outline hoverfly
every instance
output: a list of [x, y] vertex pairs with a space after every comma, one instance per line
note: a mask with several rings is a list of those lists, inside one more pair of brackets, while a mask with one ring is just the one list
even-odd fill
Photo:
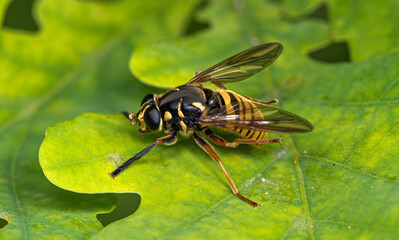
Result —
[[[151, 149], [160, 144], [171, 145], [175, 144], [177, 140], [177, 133], [184, 135], [192, 135], [196, 143], [220, 165], [227, 179], [234, 194], [243, 201], [255, 207], [260, 205], [240, 194], [229, 174], [211, 145], [202, 137], [205, 137], [214, 144], [226, 147], [235, 147], [240, 144], [258, 144], [281, 143], [281, 137], [273, 139], [267, 139], [267, 132], [284, 133], [305, 133], [313, 130], [312, 124], [303, 118], [292, 113], [276, 108], [271, 107], [266, 105], [276, 104], [279, 100], [262, 101], [238, 94], [225, 88], [223, 84], [240, 81], [246, 79], [267, 67], [275, 61], [281, 53], [283, 48], [280, 43], [265, 43], [247, 49], [201, 72], [197, 71], [192, 79], [185, 84], [160, 95], [154, 94], [148, 94], [143, 98], [140, 109], [137, 114], [122, 112], [130, 121], [133, 126], [138, 119], [140, 126], [138, 133], [145, 133], [164, 130], [168, 135], [160, 138], [139, 153], [128, 160], [109, 175], [113, 178], [119, 174], [131, 164], [148, 153]], [[238, 133], [241, 137], [229, 142], [217, 135], [209, 128], [209, 126], [223, 128]], [[201, 85], [207, 82], [211, 82], [217, 86], [217, 90], [206, 88]]]

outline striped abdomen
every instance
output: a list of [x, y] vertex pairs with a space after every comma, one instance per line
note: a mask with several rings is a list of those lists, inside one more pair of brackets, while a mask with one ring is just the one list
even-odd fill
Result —
[[228, 90], [219, 90], [218, 92], [221, 100], [223, 100], [225, 108], [226, 119], [226, 123], [231, 122], [232, 124], [226, 124], [225, 128], [234, 131], [238, 133], [245, 138], [249, 139], [262, 140], [266, 139], [267, 133], [263, 131], [258, 131], [247, 128], [246, 129], [237, 126], [233, 126], [234, 121], [250, 121], [263, 120], [263, 116], [260, 110], [256, 106], [255, 104], [241, 95]]

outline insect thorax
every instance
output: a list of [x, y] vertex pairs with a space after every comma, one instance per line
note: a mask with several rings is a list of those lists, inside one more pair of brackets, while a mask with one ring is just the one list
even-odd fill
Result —
[[206, 108], [208, 98], [212, 95], [212, 91], [198, 86], [181, 86], [166, 93], [159, 98], [159, 107], [163, 122], [163, 126], [166, 132], [180, 132], [184, 135], [191, 134], [194, 130], [198, 130], [202, 127], [199, 124], [199, 120], [203, 112]]

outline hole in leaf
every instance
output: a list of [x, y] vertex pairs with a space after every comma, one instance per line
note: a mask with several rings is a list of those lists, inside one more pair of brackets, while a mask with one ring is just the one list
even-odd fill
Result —
[[8, 226], [8, 221], [2, 218], [0, 218], [0, 229], [6, 226], [7, 224]]
[[319, 61], [332, 63], [343, 62], [350, 62], [350, 55], [348, 46], [346, 42], [338, 42], [336, 43], [332, 43], [326, 46], [316, 50], [312, 51], [309, 52], [309, 56], [314, 59]]
[[329, 21], [328, 12], [327, 4], [325, 3], [323, 3], [319, 5], [315, 10], [311, 12], [303, 18], [313, 19], [316, 19], [321, 20], [327, 22]]
[[184, 31], [183, 30], [183, 35], [187, 36], [192, 35], [196, 33], [206, 29], [209, 28], [210, 24], [206, 22], [203, 22], [197, 19], [197, 13], [204, 9], [208, 4], [210, 2], [207, 0], [202, 0], [204, 1], [200, 1], [196, 7], [195, 7], [190, 15], [190, 17], [188, 20], [188, 22]]
[[105, 226], [111, 223], [124, 218], [131, 215], [132, 214], [137, 210], [140, 204], [141, 200], [141, 198], [139, 194], [135, 194], [130, 193], [126, 194], [115, 194], [117, 201], [116, 207], [113, 211], [109, 213], [105, 213], [97, 214], [97, 218], [101, 223], [104, 227]]
[[292, 22], [293, 23], [299, 22], [304, 20], [313, 19], [323, 21], [327, 23], [328, 23], [329, 19], [328, 12], [328, 5], [325, 3], [321, 3], [313, 10], [309, 12], [299, 16], [291, 16], [284, 13], [282, 17], [288, 21]]
[[2, 25], [3, 28], [8, 28], [22, 30], [32, 32], [36, 32], [40, 29], [34, 18], [33, 13], [33, 8], [36, 1], [34, 0], [12, 0], [6, 10]]

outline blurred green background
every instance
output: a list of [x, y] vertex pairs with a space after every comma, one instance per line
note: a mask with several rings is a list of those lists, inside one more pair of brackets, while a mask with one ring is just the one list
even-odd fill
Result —
[[[34, 17], [34, 9], [36, 0], [15, 0], [10, 2], [6, 10], [6, 13], [3, 22], [3, 28], [17, 29], [33, 33], [40, 31], [39, 25], [37, 21]], [[345, 62], [350, 61], [350, 56], [348, 47], [345, 41], [342, 41], [333, 41], [325, 46], [320, 46], [320, 48], [309, 52], [309, 56], [319, 61], [332, 62]], [[202, 22], [195, 18], [196, 11], [199, 11], [209, 3], [209, 0], [204, 0], [199, 2], [189, 18], [186, 26], [182, 33], [183, 36], [189, 36], [199, 31], [204, 30], [209, 27], [209, 23], [205, 22]], [[327, 4], [323, 1], [305, 15], [289, 19], [292, 21], [300, 21], [301, 19], [312, 18], [327, 22], [329, 21], [328, 16]], [[99, 2], [113, 2], [109, 0], [98, 1]]]
[[[247, 228], [249, 232], [259, 231], [260, 236], [242, 233], [241, 238], [299, 239], [396, 239], [398, 222], [397, 149], [394, 145], [396, 132], [398, 65], [399, 1], [382, 2], [378, 1], [311, 0], [227, 1], [196, 0], [188, 1], [119, 1], [103, 0], [70, 1], [4, 0], [1, 2], [2, 16], [0, 55], [0, 239], [75, 239], [102, 238], [119, 230], [116, 224], [114, 229], [102, 227], [136, 212], [140, 204], [140, 195], [132, 193], [79, 194], [59, 188], [46, 179], [39, 164], [38, 154], [46, 129], [54, 123], [71, 119], [85, 112], [116, 114], [123, 110], [136, 111], [139, 107], [140, 99], [148, 93], [165, 91], [152, 86], [170, 87], [186, 82], [190, 77], [176, 79], [167, 77], [173, 75], [183, 76], [207, 66], [259, 42], [280, 41], [285, 45], [285, 52], [268, 74], [255, 77], [256, 84], [241, 83], [231, 88], [265, 99], [278, 96], [286, 108], [310, 119], [316, 129], [313, 137], [293, 137], [292, 141], [297, 147], [319, 157], [318, 161], [328, 164], [322, 166], [312, 163], [290, 176], [297, 185], [292, 192], [299, 196], [305, 192], [310, 194], [310, 208], [304, 203], [304, 217], [300, 214], [289, 220], [289, 227], [281, 230], [284, 234], [267, 235], [258, 229], [251, 231], [251, 226], [235, 225], [234, 229]], [[210, 238], [203, 231], [213, 236], [234, 236], [226, 230], [219, 233], [189, 229], [197, 235], [181, 234], [182, 238]], [[332, 178], [319, 192], [331, 197], [326, 201], [313, 192], [314, 182], [320, 182], [321, 175]], [[331, 190], [335, 186], [343, 187], [351, 182], [358, 184], [342, 194], [342, 202], [332, 198], [341, 194], [340, 190]], [[281, 226], [288, 219], [271, 218], [260, 223]], [[185, 225], [181, 221], [177, 227], [163, 226], [150, 230], [159, 233]], [[350, 216], [351, 225], [339, 221], [351, 209], [357, 211]], [[331, 165], [349, 169], [349, 173], [334, 175], [336, 169], [330, 169]], [[291, 151], [287, 143], [282, 149], [268, 149], [272, 157], [280, 151]], [[128, 69], [132, 55], [141, 65], [134, 69]], [[142, 230], [143, 234], [135, 237], [148, 239], [160, 237]], [[332, 211], [320, 213], [316, 222], [309, 220], [323, 207]], [[297, 157], [306, 162], [306, 154], [300, 153]], [[265, 213], [259, 214], [254, 222], [265, 218]], [[157, 135], [143, 137], [144, 141], [154, 139]], [[249, 153], [244, 149], [237, 149], [243, 155]], [[369, 192], [370, 186], [378, 192]], [[364, 203], [368, 195], [371, 202]], [[219, 211], [220, 216], [230, 214]], [[362, 107], [354, 110], [353, 105]], [[377, 144], [369, 147], [368, 142]], [[379, 150], [370, 153], [371, 148]], [[145, 224], [142, 229], [150, 229]], [[229, 215], [230, 220], [238, 221]]]

